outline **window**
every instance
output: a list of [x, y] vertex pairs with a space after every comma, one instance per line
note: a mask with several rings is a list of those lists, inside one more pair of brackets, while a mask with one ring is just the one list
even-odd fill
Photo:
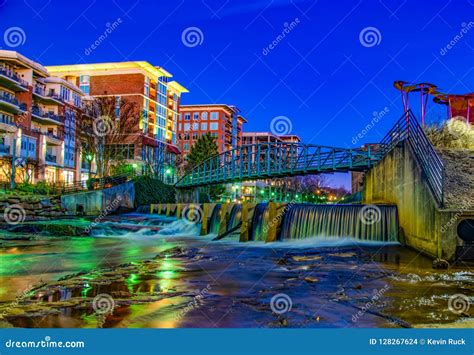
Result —
[[201, 130], [203, 131], [207, 131], [207, 122], [202, 122], [201, 125]]
[[115, 112], [116, 118], [120, 118], [120, 117], [121, 111], [120, 113], [121, 106], [120, 108], [121, 102], [121, 98], [120, 96], [116, 96], [115, 99]]
[[178, 130], [181, 131], [182, 129], [182, 123], [179, 123], [178, 126]]
[[218, 123], [214, 122], [210, 123], [210, 130], [218, 130]]
[[190, 113], [185, 113], [184, 118], [184, 120], [189, 121], [190, 119]]
[[184, 136], [184, 140], [189, 141], [190, 136], [189, 133], [185, 133]]
[[70, 100], [71, 91], [63, 86], [61, 86], [60, 89], [60, 96], [63, 100], [67, 101], [71, 101]]
[[201, 115], [201, 119], [206, 120], [207, 120], [208, 116], [208, 113], [206, 112], [202, 112]]
[[211, 114], [210, 119], [213, 120], [218, 120], [218, 116], [219, 116], [218, 112], [211, 112]]
[[189, 143], [184, 143], [184, 145], [183, 146], [185, 151], [188, 151], [189, 149]]
[[193, 130], [199, 130], [199, 123], [195, 123], [197, 122], [193, 123]]
[[113, 144], [111, 145], [106, 145], [105, 148], [106, 154], [109, 156], [114, 157], [114, 159], [134, 159], [134, 144]]
[[197, 133], [193, 133], [193, 140], [197, 140], [199, 138], [199, 134]]
[[193, 112], [193, 120], [197, 120], [195, 121], [199, 120], [199, 113], [195, 112], [194, 114]]
[[83, 91], [85, 95], [90, 95], [90, 76], [88, 75], [81, 75], [80, 78], [80, 87], [81, 91]]
[[190, 123], [185, 123], [184, 126], [184, 131], [186, 132], [190, 130]]

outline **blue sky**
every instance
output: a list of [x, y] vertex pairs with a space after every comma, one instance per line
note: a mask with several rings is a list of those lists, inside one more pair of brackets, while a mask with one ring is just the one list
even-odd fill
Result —
[[[182, 98], [182, 103], [227, 103], [237, 105], [248, 120], [246, 130], [269, 131], [273, 118], [286, 116], [291, 123], [291, 133], [297, 134], [307, 143], [348, 147], [354, 147], [366, 142], [377, 142], [403, 112], [398, 92], [392, 86], [394, 80], [434, 83], [449, 93], [474, 92], [474, 0], [456, 1], [397, 1], [393, 0], [357, 1], [326, 1], [284, 0], [262, 1], [195, 0], [155, 1], [148, 0], [108, 1], [42, 1], [0, 0], [0, 48], [16, 50], [45, 65], [132, 60], [145, 60], [164, 67], [173, 74], [175, 79], [191, 91]], [[445, 109], [430, 102], [428, 121], [438, 121], [444, 117]], [[354, 138], [381, 110], [386, 112], [376, 125], [354, 143]], [[13, 43], [3, 35], [13, 27], [19, 27], [24, 34], [21, 41]], [[86, 51], [114, 21], [119, 24], [94, 50]], [[182, 41], [185, 30], [197, 33], [198, 43]], [[464, 33], [449, 50], [445, 48], [465, 28]], [[419, 107], [417, 98], [412, 96], [415, 114]], [[360, 36], [368, 30], [369, 37]], [[286, 27], [285, 37], [280, 38]]]

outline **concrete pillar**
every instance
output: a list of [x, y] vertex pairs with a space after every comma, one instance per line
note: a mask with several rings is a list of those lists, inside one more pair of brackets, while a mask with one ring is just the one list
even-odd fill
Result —
[[268, 227], [265, 242], [272, 242], [277, 240], [277, 232], [278, 220], [277, 216], [278, 212], [277, 205], [275, 202], [269, 202], [268, 207]]
[[249, 239], [249, 228], [250, 224], [249, 220], [250, 216], [250, 206], [252, 206], [248, 203], [243, 203], [242, 206], [241, 215], [242, 223], [240, 231], [240, 242], [247, 242]]
[[225, 203], [223, 203], [221, 208], [220, 215], [220, 225], [218, 235], [220, 235], [224, 234], [227, 230], [227, 226], [229, 217], [229, 213], [228, 211], [231, 204]]
[[167, 204], [166, 205], [166, 216], [170, 216], [171, 212], [171, 204], [169, 203]]
[[176, 216], [178, 219], [182, 217], [181, 216], [182, 204], [178, 203], [176, 207]]
[[206, 204], [203, 205], [203, 209], [201, 225], [201, 230], [200, 235], [204, 235], [208, 234], [208, 225], [209, 209], [210, 205], [206, 203]]

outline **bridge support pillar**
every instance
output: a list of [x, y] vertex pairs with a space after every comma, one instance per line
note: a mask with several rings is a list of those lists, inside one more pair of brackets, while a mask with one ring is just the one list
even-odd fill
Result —
[[250, 204], [248, 203], [244, 203], [242, 204], [241, 217], [242, 223], [240, 231], [240, 242], [247, 242], [249, 239], [249, 227], [250, 221], [249, 223], [250, 208]]
[[171, 205], [172, 204], [168, 203], [166, 205], [166, 216], [170, 216], [171, 214]]
[[218, 235], [220, 235], [224, 234], [227, 230], [227, 222], [229, 218], [229, 214], [228, 212], [229, 208], [229, 204], [227, 203], [223, 203], [220, 212], [220, 225]]
[[268, 207], [268, 227], [265, 242], [273, 242], [277, 240], [277, 226], [278, 222], [277, 209], [277, 204], [274, 202], [269, 202]]
[[176, 206], [176, 216], [178, 219], [182, 217], [181, 216], [182, 204], [180, 203], [179, 202]]
[[202, 215], [201, 228], [200, 235], [204, 235], [208, 234], [208, 226], [209, 208], [209, 204], [207, 203], [203, 205], [203, 211]]

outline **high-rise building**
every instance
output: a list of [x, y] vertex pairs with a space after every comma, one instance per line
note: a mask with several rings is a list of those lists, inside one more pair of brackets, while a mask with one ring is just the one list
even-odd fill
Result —
[[181, 105], [177, 131], [178, 137], [178, 146], [185, 156], [188, 154], [192, 146], [200, 136], [209, 132], [212, 136], [216, 137], [219, 153], [235, 148], [241, 145], [242, 139], [242, 125], [248, 121], [240, 114], [239, 109], [235, 106], [223, 104], [201, 104], [197, 105]]
[[176, 145], [176, 134], [181, 94], [189, 91], [176, 82], [169, 79], [173, 76], [163, 68], [154, 66], [147, 62], [139, 61], [135, 62], [124, 62], [51, 66], [46, 68], [51, 74], [62, 78], [80, 87], [85, 94], [94, 97], [114, 97], [118, 107], [122, 99], [134, 105], [135, 109], [133, 126], [119, 142], [106, 147], [116, 152], [117, 157], [125, 160], [132, 164], [140, 165], [144, 168], [150, 168], [154, 174], [169, 182], [173, 182], [176, 158], [180, 153]]
[[57, 77], [51, 77], [46, 68], [14, 51], [0, 50], [0, 181], [9, 182], [12, 176], [12, 169], [14, 169], [15, 181], [33, 183], [40, 181], [46, 181], [50, 183], [69, 183], [76, 182], [86, 179], [90, 171], [89, 167], [84, 167], [82, 163], [81, 145], [77, 130], [77, 123], [81, 116], [85, 114], [81, 101], [84, 95], [80, 89], [72, 83]]

